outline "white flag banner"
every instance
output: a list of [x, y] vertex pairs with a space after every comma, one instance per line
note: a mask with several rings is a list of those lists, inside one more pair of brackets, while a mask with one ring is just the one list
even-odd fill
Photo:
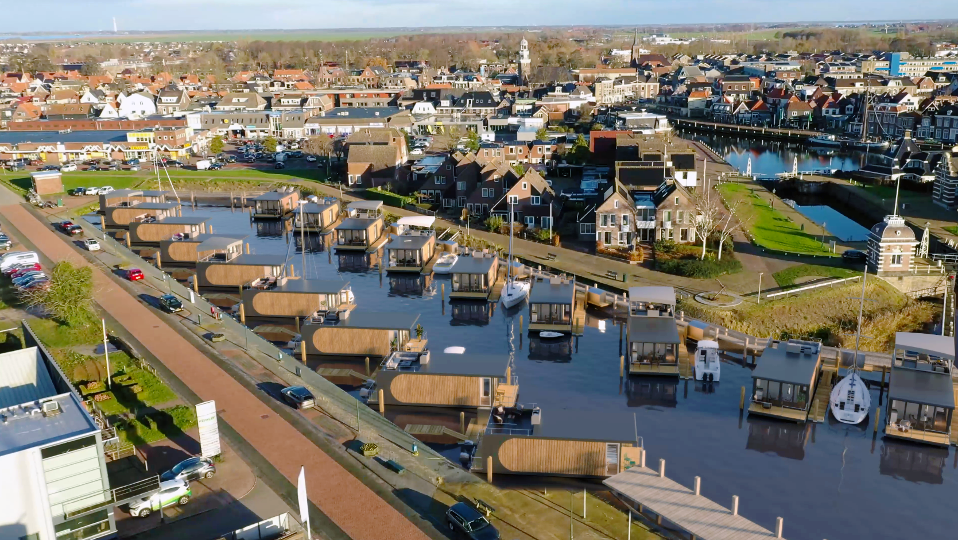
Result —
[[301, 467], [297, 482], [298, 502], [301, 523], [304, 523], [307, 533], [307, 539], [311, 539], [311, 532], [309, 523], [308, 504], [308, 499], [306, 490], [305, 467]]
[[195, 405], [201, 448], [201, 456], [209, 458], [221, 454], [221, 452], [215, 401], [207, 401]]

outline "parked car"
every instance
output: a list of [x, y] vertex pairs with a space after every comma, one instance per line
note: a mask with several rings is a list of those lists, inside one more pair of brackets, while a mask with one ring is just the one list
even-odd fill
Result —
[[124, 164], [129, 165], [138, 165], [140, 164], [140, 160], [135, 158], [134, 159], [130, 159], [125, 161]]
[[422, 148], [415, 147], [410, 151], [410, 155], [423, 155], [424, 153], [422, 149]]
[[315, 403], [313, 395], [304, 386], [290, 386], [281, 390], [281, 394], [286, 402], [294, 408], [301, 409], [313, 407]]
[[37, 263], [39, 263], [38, 255], [34, 252], [30, 251], [22, 252], [9, 252], [0, 257], [0, 272], [6, 273], [7, 270], [16, 266], [22, 266]]
[[31, 282], [29, 284], [20, 286], [19, 289], [21, 291], [30, 291], [38, 289], [45, 289], [49, 287], [50, 283], [48, 278], [45, 277]]
[[306, 155], [306, 161], [311, 163], [317, 161], [317, 159], [316, 157], [312, 155], [308, 155], [307, 157]]
[[43, 165], [43, 161], [39, 159], [30, 159], [28, 163], [29, 166], [39, 166]]
[[27, 272], [16, 278], [11, 281], [15, 286], [19, 286], [29, 284], [29, 282], [41, 277], [48, 277], [42, 270], [36, 270], [34, 271]]
[[39, 168], [38, 171], [59, 171], [61, 167], [54, 165], [46, 165]]
[[283, 169], [285, 168], [285, 164], [282, 162], [278, 162], [274, 164], [274, 169]]
[[210, 165], [207, 169], [208, 170], [219, 170], [223, 168], [223, 164], [218, 162], [219, 163], [214, 163]]
[[88, 188], [82, 187], [78, 187], [69, 191], [70, 196], [81, 196], [86, 194], [86, 189]]
[[116, 190], [111, 186], [102, 186], [104, 187], [100, 187], [97, 191], [97, 195], [104, 195], [114, 191]]
[[232, 156], [228, 156], [223, 160], [227, 163], [236, 163], [236, 157]]
[[75, 224], [71, 221], [67, 220], [65, 221], [59, 222], [55, 224], [55, 227], [66, 233], [70, 227], [74, 225]]
[[60, 168], [61, 172], [73, 172], [78, 170], [77, 165], [73, 163], [69, 163], [64, 165]]
[[168, 160], [164, 162], [167, 167], [183, 167], [184, 165], [183, 163], [177, 160]]
[[89, 188], [85, 188], [85, 195], [98, 195], [99, 189], [98, 187], [87, 187]]
[[126, 278], [130, 281], [136, 281], [143, 280], [145, 276], [141, 270], [137, 268], [133, 268], [126, 271]]
[[14, 273], [18, 272], [22, 270], [24, 271], [41, 270], [41, 265], [37, 262], [28, 262], [26, 263], [14, 264], [4, 269], [3, 274], [9, 277], [12, 277]]
[[192, 495], [188, 482], [184, 480], [169, 480], [160, 483], [160, 488], [158, 492], [151, 495], [132, 502], [129, 505], [130, 514], [136, 517], [147, 517], [154, 511], [158, 511], [162, 508], [175, 505], [184, 505], [188, 503]]
[[861, 263], [867, 261], [867, 255], [864, 251], [858, 250], [848, 250], [842, 253], [842, 259], [844, 263]]
[[25, 274], [32, 271], [39, 271], [42, 269], [40, 263], [33, 263], [33, 264], [18, 266], [14, 267], [13, 271], [9, 273], [9, 277], [13, 279], [20, 277]]
[[97, 240], [92, 238], [87, 238], [83, 243], [85, 248], [89, 251], [97, 251], [101, 250], [101, 246]]
[[213, 478], [216, 472], [215, 465], [211, 459], [203, 457], [193, 457], [182, 461], [168, 471], [161, 474], [161, 481], [178, 480], [192, 481], [204, 478], [208, 479]]
[[447, 524], [451, 532], [455, 535], [472, 540], [500, 540], [500, 535], [497, 529], [489, 523], [487, 519], [473, 507], [463, 502], [458, 502], [449, 508], [446, 513]]
[[12, 240], [4, 234], [0, 234], [0, 249], [7, 251], [12, 248], [13, 244]]
[[73, 225], [65, 232], [71, 236], [76, 236], [85, 234], [81, 226], [77, 225]]
[[170, 294], [166, 294], [159, 298], [159, 304], [161, 309], [169, 313], [175, 313], [183, 310], [182, 302], [174, 296]]

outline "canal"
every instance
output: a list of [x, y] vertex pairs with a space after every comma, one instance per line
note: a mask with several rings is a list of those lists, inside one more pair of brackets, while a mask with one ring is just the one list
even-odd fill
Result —
[[[741, 514], [771, 530], [778, 515], [785, 518], [785, 536], [792, 540], [820, 540], [824, 538], [863, 538], [887, 540], [939, 537], [955, 527], [955, 519], [947, 504], [958, 495], [958, 459], [953, 450], [906, 444], [872, 436], [873, 417], [868, 417], [863, 427], [851, 428], [834, 422], [800, 425], [741, 415], [738, 408], [741, 387], [751, 388], [750, 369], [731, 356], [724, 359], [720, 383], [709, 385], [671, 378], [619, 378], [620, 323], [590, 309], [583, 337], [546, 343], [519, 333], [519, 314], [529, 315], [525, 303], [509, 311], [487, 303], [442, 301], [442, 285], [449, 292], [448, 277], [394, 276], [378, 274], [378, 255], [336, 255], [317, 236], [308, 237], [304, 266], [298, 236], [289, 244], [282, 227], [275, 223], [250, 223], [248, 214], [226, 208], [204, 207], [184, 210], [184, 215], [206, 215], [217, 233], [248, 233], [252, 254], [289, 254], [299, 276], [350, 281], [359, 311], [419, 313], [431, 350], [440, 351], [449, 346], [464, 346], [467, 353], [510, 354], [520, 387], [519, 402], [539, 405], [545, 418], [563, 412], [587, 422], [606, 423], [621, 429], [629, 440], [636, 429], [654, 464], [660, 457], [668, 461], [669, 476], [690, 487], [695, 476], [702, 476], [702, 494], [727, 507], [733, 494], [741, 497]], [[344, 359], [309, 365], [347, 365], [362, 372], [362, 363]], [[877, 405], [880, 391], [873, 385], [872, 398]], [[513, 478], [509, 485], [522, 485], [523, 478]]]

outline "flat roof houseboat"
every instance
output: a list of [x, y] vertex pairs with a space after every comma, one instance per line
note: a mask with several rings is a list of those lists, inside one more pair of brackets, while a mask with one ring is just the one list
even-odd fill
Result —
[[319, 199], [317, 202], [309, 202], [299, 205], [293, 216], [293, 226], [296, 231], [300, 231], [322, 233], [326, 233], [334, 229], [340, 223], [340, 204], [338, 200], [334, 198]]
[[242, 294], [243, 309], [245, 317], [280, 318], [345, 318], [354, 307], [349, 282], [337, 280], [322, 280], [280, 277], [278, 278], [262, 278], [252, 281], [244, 287]]
[[176, 237], [181, 239], [190, 238], [208, 233], [207, 223], [211, 218], [200, 216], [187, 216], [183, 217], [168, 217], [154, 221], [129, 223], [129, 240], [132, 245], [159, 245], [161, 241]]
[[555, 278], [534, 280], [528, 299], [530, 316], [529, 331], [534, 332], [548, 331], [552, 332], [571, 333], [573, 328], [573, 318], [576, 306], [575, 282], [556, 277]]
[[[391, 353], [381, 365], [375, 379], [377, 389], [383, 390], [383, 404], [388, 405], [400, 405], [468, 408], [491, 408], [495, 406], [513, 407], [518, 394], [518, 383], [511, 375], [508, 355], [460, 354], [432, 353], [428, 351], [420, 353], [400, 351]], [[373, 391], [373, 400], [378, 401], [378, 394]]]
[[487, 300], [492, 292], [498, 277], [499, 267], [499, 258], [495, 253], [472, 252], [471, 256], [466, 255], [460, 256], [451, 269], [452, 279], [450, 298], [457, 299], [476, 299]]
[[215, 261], [228, 262], [240, 255], [243, 249], [243, 244], [248, 235], [242, 234], [225, 235], [221, 234], [201, 234], [195, 236], [170, 239], [160, 241], [161, 261], [165, 264], [181, 264], [194, 265], [201, 261]]
[[680, 372], [679, 364], [682, 344], [674, 316], [675, 302], [675, 293], [673, 287], [630, 287], [628, 293], [629, 310], [628, 329], [628, 373], [638, 375], [655, 375], [678, 376]]
[[821, 367], [821, 344], [817, 342], [794, 340], [786, 341], [774, 341], [765, 348], [752, 373], [753, 386], [749, 414], [769, 416], [801, 423], [806, 422]]
[[170, 202], [166, 191], [154, 190], [121, 189], [98, 195], [101, 212], [112, 207], [127, 207], [134, 206], [145, 203], [161, 203]]
[[253, 219], [284, 219], [293, 213], [296, 209], [300, 198], [299, 190], [294, 189], [290, 191], [271, 191], [257, 196], [251, 199], [253, 206], [253, 211], [252, 215]]
[[381, 213], [382, 201], [356, 201], [349, 204], [347, 208], [347, 216], [336, 228], [336, 238], [335, 249], [340, 250], [348, 250], [368, 252], [375, 251], [387, 240], [385, 232], [385, 223]]
[[436, 232], [431, 228], [435, 221], [435, 217], [423, 216], [410, 216], [400, 218], [396, 225], [397, 232], [386, 245], [387, 271], [394, 272], [414, 272], [421, 273], [436, 255]]
[[951, 425], [954, 417], [956, 386], [952, 379], [955, 357], [955, 343], [953, 337], [915, 333], [901, 333], [897, 333], [888, 389], [888, 407], [885, 420], [885, 436], [939, 446], [948, 446], [952, 441]]
[[416, 327], [420, 315], [408, 313], [364, 312], [360, 311], [340, 320], [333, 324], [328, 322], [320, 323], [309, 321], [301, 327], [302, 340], [306, 343], [306, 354], [311, 355], [364, 356], [379, 359], [387, 357], [395, 350], [418, 353], [425, 350], [426, 339], [416, 337]]
[[125, 205], [109, 206], [103, 209], [103, 224], [107, 229], [128, 228], [131, 223], [138, 222], [148, 222], [160, 220], [170, 217], [180, 216], [182, 212], [180, 204], [174, 200], [170, 202], [142, 202], [129, 206]]
[[282, 275], [286, 261], [285, 256], [281, 255], [241, 254], [227, 261], [217, 259], [203, 260], [196, 263], [196, 278], [198, 287], [219, 288], [228, 288], [234, 291], [239, 287], [262, 278], [278, 278]]

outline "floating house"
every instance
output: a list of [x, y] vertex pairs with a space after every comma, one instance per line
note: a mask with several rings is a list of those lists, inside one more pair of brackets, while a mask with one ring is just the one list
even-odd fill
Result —
[[144, 244], [159, 245], [161, 241], [177, 237], [181, 239], [190, 238], [208, 233], [207, 223], [211, 218], [199, 216], [178, 217], [174, 216], [154, 221], [134, 222], [129, 224], [129, 243], [139, 245]]
[[395, 350], [417, 353], [425, 350], [426, 340], [416, 337], [416, 326], [420, 315], [408, 313], [360, 312], [351, 314], [348, 318], [341, 318], [336, 324], [308, 322], [301, 326], [302, 339], [306, 344], [306, 354], [311, 355], [364, 356], [377, 359], [385, 358]]
[[169, 202], [167, 191], [151, 190], [119, 189], [108, 193], [99, 195], [100, 212], [104, 212], [107, 208], [118, 207], [130, 207], [145, 203], [160, 203]]
[[239, 287], [261, 278], [278, 278], [283, 274], [286, 258], [282, 255], [276, 255], [240, 254], [228, 261], [213, 259], [197, 261], [195, 278], [198, 287], [217, 288], [228, 288], [234, 292]]
[[786, 342], [775, 341], [765, 348], [752, 373], [753, 386], [749, 413], [769, 416], [802, 423], [806, 422], [821, 366], [821, 344], [817, 342], [790, 340]]
[[201, 234], [196, 236], [170, 239], [160, 241], [160, 251], [163, 264], [183, 264], [194, 265], [201, 261], [229, 262], [239, 256], [243, 250], [243, 244], [248, 235], [242, 234]]
[[674, 316], [675, 302], [675, 293], [673, 287], [630, 287], [628, 293], [629, 310], [628, 331], [628, 374], [678, 376], [680, 351], [682, 345]]
[[334, 198], [326, 198], [315, 202], [308, 202], [300, 205], [293, 215], [293, 226], [296, 231], [300, 231], [322, 233], [326, 233], [334, 229], [338, 224], [340, 220], [340, 205], [338, 200]]
[[421, 353], [400, 351], [392, 353], [381, 365], [375, 379], [377, 389], [383, 390], [383, 404], [388, 405], [403, 405], [470, 408], [514, 407], [518, 393], [518, 381], [511, 375], [508, 355], [456, 354], [432, 353], [428, 351]]
[[499, 257], [493, 253], [474, 252], [470, 255], [461, 255], [451, 268], [452, 282], [450, 298], [463, 299], [488, 299], [492, 292], [498, 277], [499, 267]]
[[181, 204], [175, 202], [146, 202], [131, 206], [118, 206], [106, 207], [103, 211], [103, 223], [108, 228], [129, 228], [131, 223], [154, 222], [171, 217], [181, 216]]
[[386, 241], [385, 223], [381, 213], [382, 201], [356, 201], [349, 204], [347, 208], [347, 216], [336, 228], [336, 240], [335, 249], [340, 250], [375, 251]]
[[625, 469], [630, 460], [634, 462], [637, 456], [634, 429], [630, 423], [632, 417], [617, 419], [604, 415], [587, 414], [569, 410], [552, 412], [553, 416], [537, 407], [520, 406], [494, 408], [481, 440], [480, 453], [483, 457], [476, 465], [481, 468], [488, 467], [487, 459], [491, 458], [493, 474], [515, 474], [602, 478], [614, 475]]
[[528, 299], [530, 315], [529, 332], [548, 331], [567, 333], [571, 333], [573, 326], [573, 314], [576, 309], [576, 298], [574, 281], [556, 277], [548, 279], [538, 279], [534, 280]]
[[951, 442], [951, 426], [956, 404], [955, 399], [956, 387], [952, 380], [955, 357], [955, 345], [953, 337], [915, 333], [897, 333], [888, 391], [888, 407], [885, 420], [885, 436], [940, 446], [948, 446]]
[[396, 225], [397, 233], [386, 245], [387, 271], [394, 272], [422, 272], [436, 255], [436, 234], [432, 227], [435, 221], [435, 217], [425, 216], [410, 216], [400, 218]]
[[346, 318], [354, 306], [352, 292], [349, 287], [349, 281], [302, 279], [283, 277], [275, 278], [269, 277], [255, 280], [246, 285], [242, 292], [242, 303], [245, 317], [282, 318]]
[[251, 199], [253, 203], [253, 210], [252, 217], [255, 219], [284, 219], [292, 214], [296, 210], [300, 197], [299, 190], [283, 191], [278, 191], [264, 193]]

